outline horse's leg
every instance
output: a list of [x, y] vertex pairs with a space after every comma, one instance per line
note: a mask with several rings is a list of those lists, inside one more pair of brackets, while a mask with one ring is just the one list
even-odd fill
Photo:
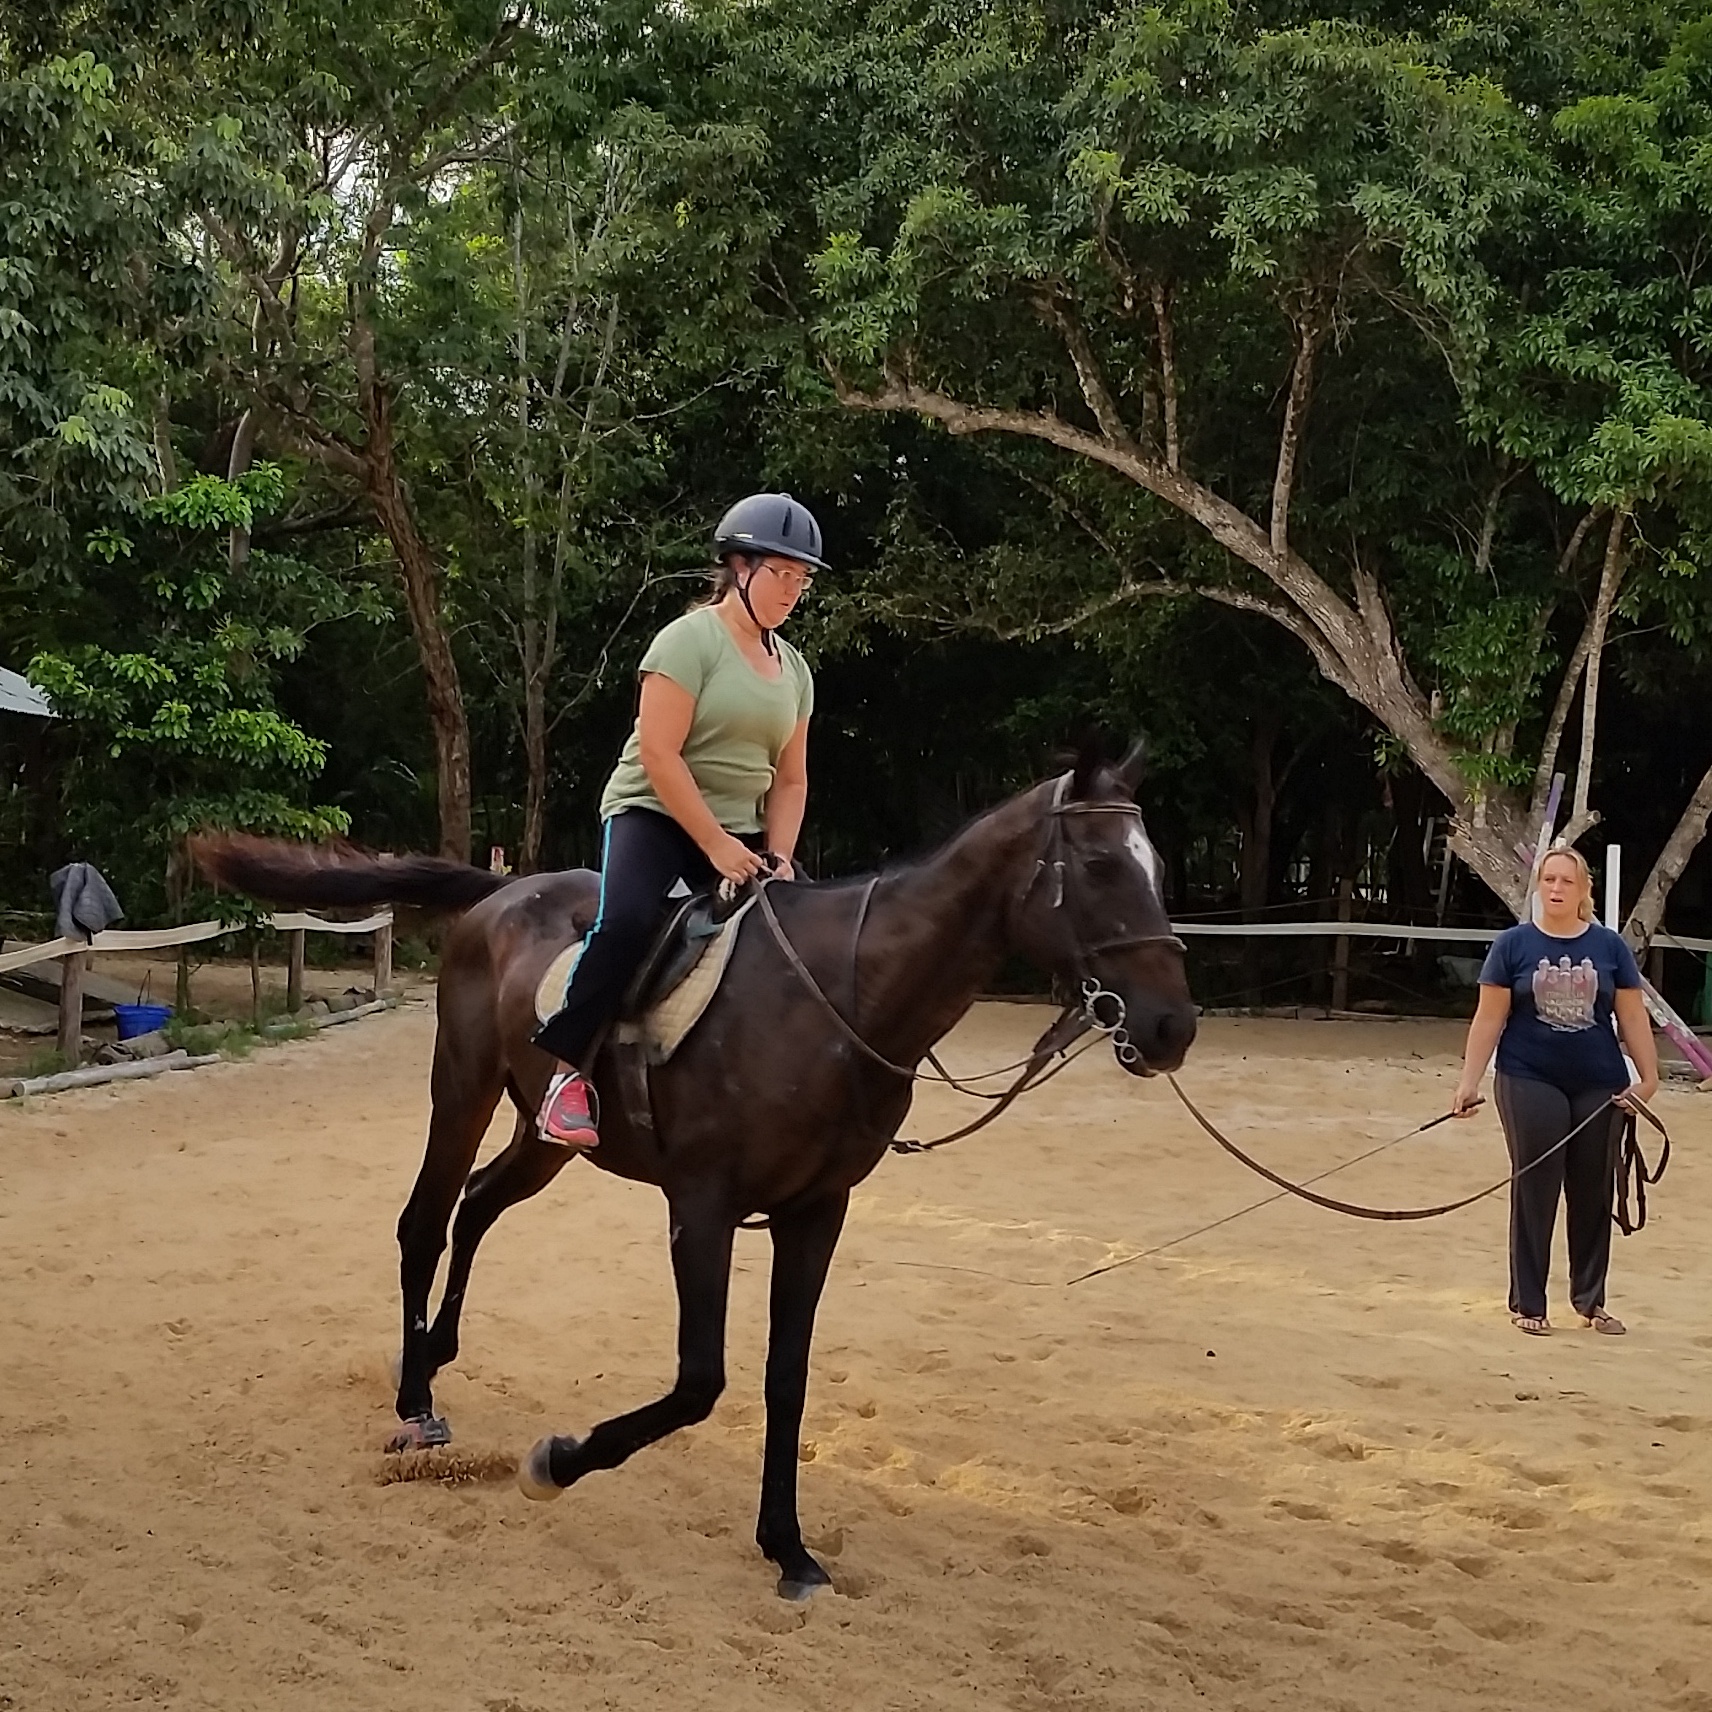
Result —
[[492, 1018], [468, 1014], [459, 1017], [443, 1015], [436, 1039], [432, 1079], [432, 1108], [424, 1160], [398, 1223], [403, 1324], [396, 1412], [407, 1427], [388, 1448], [404, 1449], [420, 1443], [443, 1442], [444, 1424], [433, 1420], [428, 1304], [449, 1221], [504, 1087]]
[[762, 1486], [756, 1540], [763, 1554], [780, 1568], [780, 1596], [801, 1601], [831, 1579], [803, 1544], [798, 1514], [797, 1489], [800, 1427], [804, 1409], [811, 1343], [818, 1303], [846, 1213], [849, 1191], [841, 1190], [771, 1220], [773, 1259], [770, 1286], [770, 1325], [765, 1377], [766, 1416]]
[[518, 1483], [529, 1498], [550, 1499], [591, 1471], [617, 1467], [642, 1448], [679, 1429], [700, 1422], [710, 1414], [724, 1387], [725, 1321], [735, 1222], [718, 1196], [709, 1195], [671, 1201], [671, 1253], [679, 1307], [678, 1370], [674, 1388], [658, 1401], [596, 1425], [585, 1439], [565, 1436], [544, 1438], [534, 1446], [519, 1468]]
[[452, 1229], [452, 1247], [444, 1293], [427, 1339], [430, 1377], [457, 1357], [461, 1313], [476, 1249], [489, 1229], [505, 1210], [543, 1190], [574, 1155], [566, 1148], [542, 1142], [537, 1132], [534, 1111], [520, 1108], [514, 1135], [505, 1150], [469, 1178]]

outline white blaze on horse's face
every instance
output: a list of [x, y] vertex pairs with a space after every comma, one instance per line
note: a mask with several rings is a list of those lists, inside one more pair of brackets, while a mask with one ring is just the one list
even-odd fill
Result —
[[1141, 867], [1156, 898], [1162, 902], [1162, 869], [1159, 857], [1138, 820], [1129, 826], [1125, 835], [1125, 846]]

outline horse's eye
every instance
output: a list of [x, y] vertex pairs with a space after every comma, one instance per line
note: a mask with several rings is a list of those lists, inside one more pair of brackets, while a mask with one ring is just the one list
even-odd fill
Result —
[[1084, 865], [1089, 875], [1096, 878], [1112, 878], [1120, 872], [1124, 865], [1121, 859], [1113, 853], [1098, 851], [1085, 856]]

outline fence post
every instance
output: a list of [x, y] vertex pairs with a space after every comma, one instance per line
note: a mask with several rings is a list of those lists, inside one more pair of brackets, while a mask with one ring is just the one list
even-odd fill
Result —
[[288, 958], [287, 981], [287, 1013], [295, 1014], [302, 1009], [306, 942], [306, 931], [302, 929], [288, 930], [286, 935]]
[[74, 1069], [80, 1064], [82, 1029], [82, 981], [85, 953], [81, 949], [62, 959], [57, 1047], [66, 1069]]
[[[1350, 941], [1348, 935], [1338, 935], [1334, 941], [1330, 1010], [1339, 1011], [1348, 1009], [1348, 988]], [[1347, 923], [1351, 920], [1354, 876], [1346, 873], [1339, 882], [1337, 917], [1339, 922]]]
[[378, 1000], [390, 992], [392, 984], [393, 926], [390, 920], [374, 932], [374, 996]]

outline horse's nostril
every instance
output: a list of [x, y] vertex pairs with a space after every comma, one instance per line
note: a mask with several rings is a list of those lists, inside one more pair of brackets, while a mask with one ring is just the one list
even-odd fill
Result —
[[1192, 1011], [1172, 1009], [1161, 1013], [1154, 1034], [1155, 1051], [1152, 1055], [1156, 1062], [1180, 1062], [1194, 1038], [1197, 1030], [1197, 1019]]

